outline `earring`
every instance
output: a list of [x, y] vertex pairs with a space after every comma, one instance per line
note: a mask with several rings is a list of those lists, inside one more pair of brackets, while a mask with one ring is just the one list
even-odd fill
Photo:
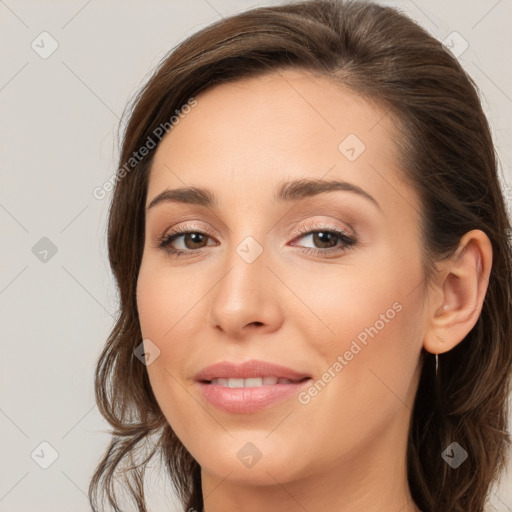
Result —
[[435, 354], [436, 371], [436, 377], [438, 373], [438, 354]]

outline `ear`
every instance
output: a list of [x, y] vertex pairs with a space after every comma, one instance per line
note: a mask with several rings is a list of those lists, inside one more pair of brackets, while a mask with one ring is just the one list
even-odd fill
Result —
[[424, 348], [429, 352], [436, 354], [447, 352], [463, 340], [476, 323], [480, 315], [487, 290], [492, 263], [492, 245], [486, 234], [480, 230], [472, 230], [463, 236], [455, 253], [448, 259], [442, 262], [435, 279], [434, 289], [429, 300], [427, 327], [424, 340]]

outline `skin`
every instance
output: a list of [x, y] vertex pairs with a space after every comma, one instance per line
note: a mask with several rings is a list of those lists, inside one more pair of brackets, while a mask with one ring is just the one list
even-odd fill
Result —
[[[386, 112], [322, 77], [298, 70], [288, 70], [214, 87], [196, 96], [198, 103], [159, 143], [150, 175], [146, 207], [162, 190], [188, 186], [207, 187], [219, 197], [218, 209], [179, 203], [162, 203], [146, 210], [145, 245], [137, 286], [138, 308], [143, 338], [157, 346], [161, 353], [147, 368], [155, 396], [171, 427], [202, 468], [202, 486], [206, 512], [246, 511], [412, 512], [418, 510], [411, 498], [406, 477], [406, 439], [420, 371], [419, 359], [422, 347], [433, 353], [444, 353], [460, 343], [477, 321], [485, 295], [492, 259], [491, 243], [482, 231], [467, 232], [453, 258], [440, 263], [432, 286], [425, 290], [420, 256], [419, 197], [400, 179], [393, 120]], [[253, 414], [225, 413], [204, 400], [192, 377], [204, 367], [222, 360], [237, 361], [260, 359], [288, 366], [320, 379], [366, 328], [375, 324], [396, 302], [402, 307], [355, 356], [305, 405], [294, 396]], [[296, 178], [340, 179], [355, 184], [373, 196], [380, 206], [350, 191], [329, 192], [291, 203], [273, 204], [272, 195], [282, 181]], [[178, 226], [190, 226], [189, 232], [207, 233], [200, 243], [182, 235], [171, 245], [191, 253], [177, 258], [156, 247], [158, 238]], [[313, 230], [340, 229], [357, 238], [357, 245], [326, 255], [329, 246], [344, 247], [336, 235], [331, 243], [296, 231], [305, 225]], [[355, 134], [367, 148], [352, 162], [337, 147], [350, 134]], [[249, 235], [264, 249], [253, 263], [247, 263], [235, 249]], [[236, 453], [249, 441], [263, 454], [252, 468], [241, 463]], [[307, 247], [319, 250], [317, 255], [302, 252]]]

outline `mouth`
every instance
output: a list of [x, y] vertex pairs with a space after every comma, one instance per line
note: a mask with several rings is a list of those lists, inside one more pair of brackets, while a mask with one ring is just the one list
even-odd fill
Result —
[[232, 388], [251, 387], [272, 386], [280, 384], [292, 384], [300, 382], [311, 377], [311, 375], [280, 365], [274, 363], [258, 360], [251, 360], [238, 363], [227, 361], [222, 361], [206, 367], [196, 374], [194, 378], [198, 382], [204, 384], [212, 384]]
[[195, 381], [203, 398], [208, 403], [225, 412], [239, 414], [255, 413], [285, 400], [290, 400], [307, 386], [312, 376], [285, 366], [261, 360], [250, 360], [238, 363], [227, 361], [218, 362], [205, 368], [195, 375]]
[[200, 380], [199, 382], [203, 384], [220, 386], [233, 389], [240, 388], [253, 388], [289, 384], [297, 384], [311, 379], [310, 377], [306, 377], [299, 379], [294, 379], [294, 380], [282, 377], [268, 376], [261, 377], [239, 378], [233, 377], [223, 378], [225, 377], [214, 378], [210, 380]]
[[313, 379], [310, 375], [276, 364], [263, 361], [252, 360], [236, 364], [226, 361], [220, 362], [205, 368], [195, 376], [196, 383], [203, 398], [209, 404], [226, 413], [237, 414], [257, 413], [297, 396], [309, 383]]

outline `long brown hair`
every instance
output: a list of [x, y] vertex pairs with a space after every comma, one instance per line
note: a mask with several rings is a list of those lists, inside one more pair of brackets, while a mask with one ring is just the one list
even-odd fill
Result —
[[[257, 8], [221, 20], [197, 32], [169, 52], [134, 99], [125, 130], [108, 222], [109, 261], [119, 289], [119, 316], [99, 358], [95, 375], [96, 400], [101, 413], [113, 427], [111, 442], [91, 480], [88, 497], [95, 512], [100, 490], [114, 510], [120, 510], [115, 485], [121, 478], [140, 512], [147, 510], [144, 494], [144, 474], [148, 460], [159, 453], [184, 508], [203, 510], [200, 467], [178, 439], [160, 409], [151, 388], [145, 366], [133, 354], [142, 339], [136, 304], [136, 284], [144, 246], [144, 212], [149, 172], [155, 149], [127, 169], [126, 164], [137, 150], [155, 139], [156, 128], [165, 124], [199, 92], [221, 83], [293, 67], [318, 73], [382, 106], [396, 118], [403, 176], [417, 191], [421, 200], [422, 244], [426, 284], [436, 269], [436, 262], [453, 254], [463, 234], [475, 228], [484, 231], [492, 243], [493, 259], [488, 288], [480, 317], [465, 339], [449, 352], [440, 355], [437, 379], [432, 354], [422, 351], [422, 371], [411, 419], [407, 452], [408, 482], [414, 501], [423, 512], [482, 512], [492, 485], [503, 471], [510, 439], [507, 428], [512, 352], [512, 252], [509, 240], [510, 222], [497, 173], [497, 158], [486, 117], [483, 112], [475, 84], [452, 55], [431, 35], [393, 8], [359, 1], [309, 0]], [[469, 452], [469, 457], [456, 471], [448, 466], [440, 454], [454, 440]], [[151, 435], [155, 440], [145, 457], [143, 450]]]

